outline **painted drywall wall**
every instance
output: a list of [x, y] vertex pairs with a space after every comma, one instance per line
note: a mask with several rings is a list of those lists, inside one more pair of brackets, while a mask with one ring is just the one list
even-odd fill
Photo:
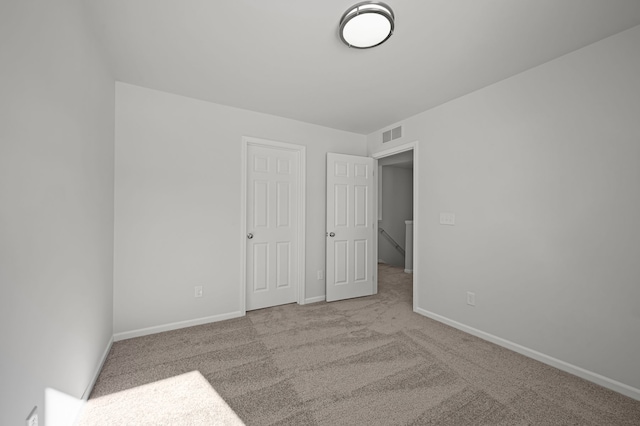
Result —
[[[515, 343], [640, 390], [638, 358], [640, 351], [640, 263], [637, 258], [640, 251], [640, 89], [640, 26], [611, 37], [513, 77], [403, 121], [404, 137], [383, 147], [415, 141], [419, 142], [419, 218], [418, 251], [419, 259], [418, 308]], [[368, 136], [369, 152], [383, 151], [379, 131]], [[439, 212], [455, 212], [456, 226], [439, 226]], [[476, 307], [466, 305], [466, 291], [476, 292]]]
[[[245, 243], [240, 234], [241, 151], [243, 135], [307, 146], [306, 244], [306, 299], [324, 295], [325, 283], [317, 278], [317, 271], [325, 268], [325, 181], [327, 152], [366, 155], [366, 137], [272, 116], [228, 107], [117, 82], [116, 92], [115, 266], [114, 273], [114, 313], [116, 334], [204, 318], [215, 318], [240, 311], [240, 273], [241, 251]], [[197, 284], [203, 286], [203, 298], [194, 298], [194, 288]]]
[[38, 406], [39, 424], [69, 424], [62, 419], [73, 414], [49, 401], [44, 415], [45, 389], [57, 390], [78, 400], [92, 381], [112, 334], [114, 107], [114, 83], [85, 20], [81, 1], [49, 2], [8, 0], [0, 4], [0, 230], [0, 396], [0, 425], [22, 425], [34, 405]]
[[[406, 250], [406, 229], [405, 220], [413, 220], [413, 176], [412, 169], [390, 166], [382, 166], [381, 181], [382, 186], [381, 197], [382, 218], [379, 222], [379, 227], [385, 230], [402, 248]], [[378, 235], [378, 259], [392, 265], [405, 267], [405, 258], [394, 246], [389, 240], [382, 235]]]

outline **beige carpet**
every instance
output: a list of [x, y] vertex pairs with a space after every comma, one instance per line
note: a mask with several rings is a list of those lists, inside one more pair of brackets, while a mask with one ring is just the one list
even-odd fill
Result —
[[[119, 404], [101, 403], [115, 411], [129, 411], [128, 420], [142, 410], [159, 394], [137, 387], [198, 370], [243, 422], [252, 425], [640, 425], [640, 402], [629, 398], [411, 312], [411, 277], [399, 268], [381, 265], [379, 295], [339, 302], [299, 306], [294, 304], [250, 312], [247, 317], [117, 342], [113, 346], [85, 411], [85, 418], [91, 417], [89, 424], [143, 424], [132, 420], [111, 421], [104, 409], [96, 416], [91, 403], [109, 395], [118, 395]], [[156, 424], [199, 425], [226, 424], [188, 415], [188, 398], [164, 394], [164, 402], [145, 412], [144, 418], [157, 414]], [[197, 412], [213, 394], [196, 386], [192, 393]], [[136, 388], [133, 397], [118, 392]], [[220, 407], [208, 407], [214, 413]]]
[[241, 420], [211, 386], [205, 378], [197, 371], [188, 373], [122, 391], [91, 399], [88, 403], [80, 420], [78, 426], [89, 426], [98, 424], [113, 425], [136, 425], [140, 426], [181, 425], [211, 425], [240, 426], [245, 425]]

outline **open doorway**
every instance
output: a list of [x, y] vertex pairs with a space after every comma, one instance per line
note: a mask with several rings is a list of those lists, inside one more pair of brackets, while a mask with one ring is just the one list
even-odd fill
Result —
[[379, 234], [378, 243], [378, 262], [403, 268], [408, 273], [413, 273], [412, 260], [412, 247], [406, 246], [412, 242], [413, 202], [413, 151], [407, 151], [382, 158], [378, 162], [378, 230]]
[[404, 145], [372, 155], [377, 159], [377, 203], [378, 225], [377, 240], [378, 278], [383, 279], [391, 273], [412, 274], [411, 280], [413, 284], [411, 294], [413, 310], [416, 306], [416, 282], [417, 266], [414, 261], [416, 242], [415, 236], [416, 224], [415, 220], [417, 185], [416, 169], [414, 159], [416, 151], [415, 143]]

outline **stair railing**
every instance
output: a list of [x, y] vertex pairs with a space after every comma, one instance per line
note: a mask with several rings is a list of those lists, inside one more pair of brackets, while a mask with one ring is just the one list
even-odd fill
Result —
[[403, 258], [405, 255], [405, 250], [381, 227], [379, 227], [379, 231], [394, 247], [398, 252], [402, 254]]

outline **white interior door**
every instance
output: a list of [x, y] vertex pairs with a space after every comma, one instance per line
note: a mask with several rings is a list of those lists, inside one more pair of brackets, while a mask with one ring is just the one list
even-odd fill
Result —
[[297, 298], [298, 276], [298, 257], [300, 253], [298, 245], [298, 209], [300, 157], [296, 151], [252, 144], [247, 145], [247, 205], [246, 284], [246, 309], [251, 310], [295, 302]]
[[366, 157], [327, 153], [327, 207], [326, 282], [326, 300], [330, 301], [372, 295], [374, 290], [374, 273], [376, 265], [374, 254], [375, 223], [374, 218], [374, 159]]

